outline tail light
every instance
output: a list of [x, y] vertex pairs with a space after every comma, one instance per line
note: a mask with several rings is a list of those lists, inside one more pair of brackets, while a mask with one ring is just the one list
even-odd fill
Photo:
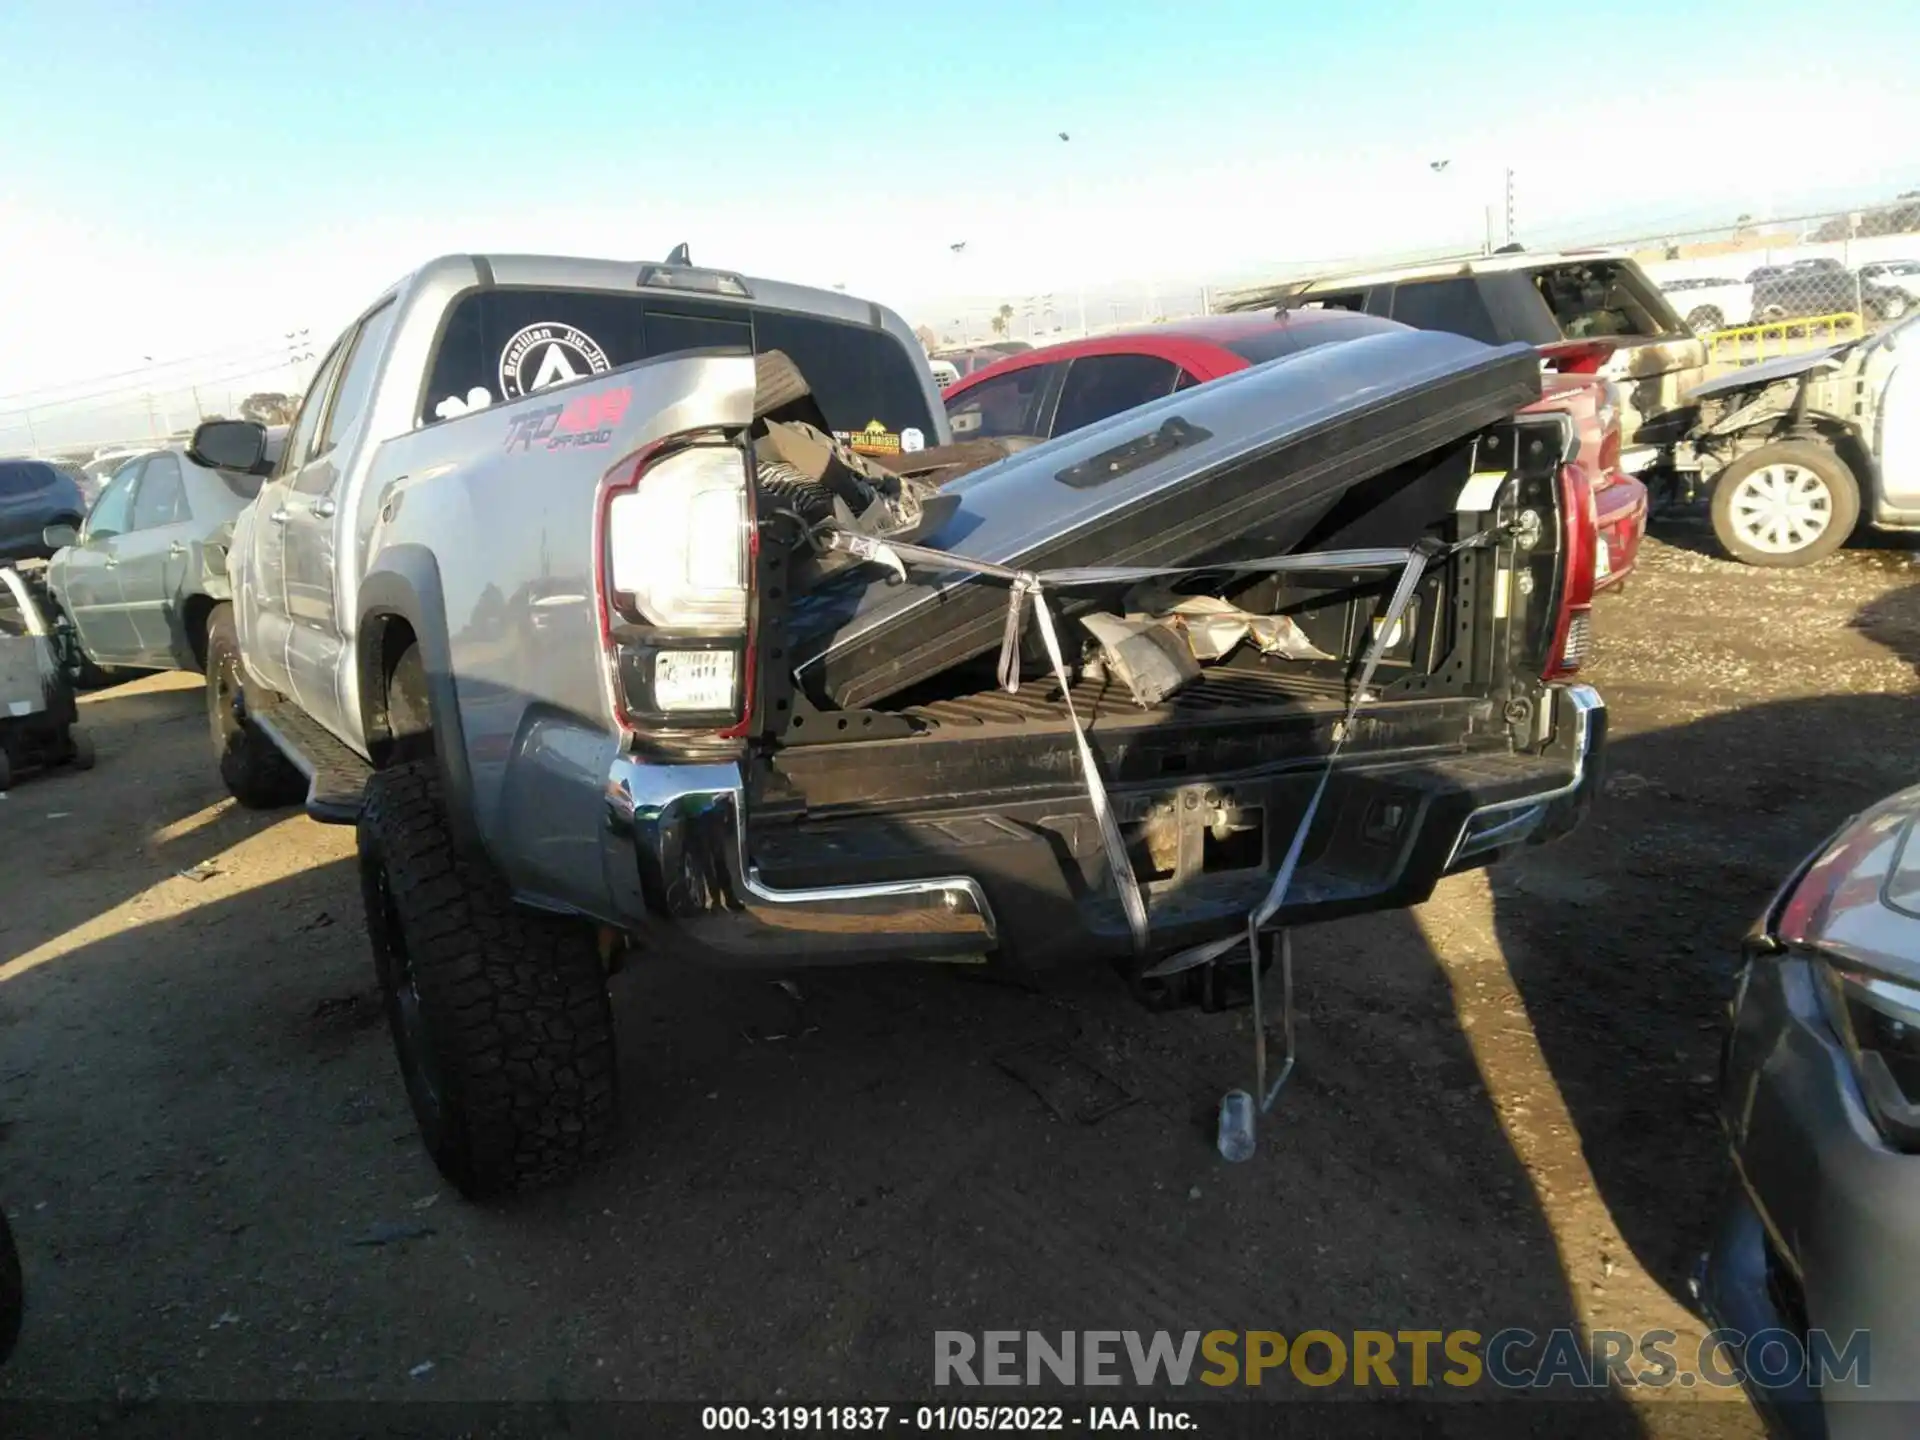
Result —
[[749, 459], [739, 447], [718, 442], [651, 447], [608, 473], [602, 492], [596, 540], [596, 581], [614, 717], [625, 730], [692, 732], [731, 736], [743, 733], [749, 717], [753, 659], [749, 639], [756, 546]]
[[1602, 429], [1602, 436], [1598, 458], [1597, 472], [1593, 478], [1594, 488], [1604, 488], [1613, 483], [1619, 471], [1622, 448], [1621, 416], [1623, 407], [1620, 387], [1612, 382], [1605, 382], [1604, 393], [1598, 408], [1598, 416]]
[[1555, 681], [1575, 674], [1591, 648], [1591, 608], [1595, 591], [1597, 547], [1600, 543], [1597, 508], [1592, 487], [1584, 470], [1575, 463], [1562, 464], [1559, 478], [1563, 534], [1562, 572], [1554, 637], [1544, 678]]

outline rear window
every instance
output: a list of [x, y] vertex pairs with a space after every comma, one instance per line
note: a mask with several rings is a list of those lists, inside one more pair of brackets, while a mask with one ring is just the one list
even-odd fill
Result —
[[453, 307], [431, 368], [420, 421], [429, 424], [479, 404], [506, 403], [527, 393], [666, 354], [699, 348], [734, 347], [785, 352], [804, 375], [829, 429], [855, 437], [860, 449], [898, 450], [905, 432], [933, 433], [918, 363], [895, 337], [874, 327], [746, 305], [643, 294], [511, 287], [472, 292]]
[[1458, 277], [1413, 283], [1402, 283], [1395, 288], [1391, 309], [1392, 319], [1420, 329], [1450, 332], [1491, 344], [1501, 344], [1504, 338], [1487, 304], [1483, 286], [1476, 278]]
[[1565, 339], [1574, 340], [1616, 337], [1647, 339], [1687, 333], [1670, 305], [1633, 265], [1614, 259], [1560, 264], [1532, 273], [1533, 282]]
[[31, 494], [49, 488], [56, 481], [57, 473], [50, 465], [35, 461], [0, 461], [0, 496], [19, 496]]

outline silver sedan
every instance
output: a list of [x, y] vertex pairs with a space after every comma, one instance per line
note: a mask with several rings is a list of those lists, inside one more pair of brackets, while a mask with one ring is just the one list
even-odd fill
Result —
[[207, 615], [226, 594], [225, 549], [235, 519], [258, 493], [261, 478], [199, 466], [177, 445], [131, 457], [113, 472], [77, 533], [48, 531], [48, 543], [65, 543], [49, 564], [48, 585], [77, 634], [80, 649], [95, 666], [200, 669], [204, 666]]

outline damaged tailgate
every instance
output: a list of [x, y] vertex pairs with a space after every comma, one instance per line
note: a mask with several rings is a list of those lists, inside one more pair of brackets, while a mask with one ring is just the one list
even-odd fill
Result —
[[[997, 565], [1031, 569], [1092, 565], [1208, 565], [1283, 553], [1298, 547], [1352, 488], [1510, 416], [1540, 395], [1540, 356], [1528, 345], [1494, 347], [1442, 332], [1409, 330], [1366, 337], [1280, 359], [1168, 397], [1031, 449], [951, 483], [945, 493], [959, 496], [958, 509], [921, 544]], [[870, 567], [836, 576], [793, 604], [796, 678], [806, 690], [844, 708], [871, 705], [992, 648], [1002, 639], [1005, 592], [954, 573], [890, 584]], [[1389, 543], [1411, 544], [1418, 529]]]

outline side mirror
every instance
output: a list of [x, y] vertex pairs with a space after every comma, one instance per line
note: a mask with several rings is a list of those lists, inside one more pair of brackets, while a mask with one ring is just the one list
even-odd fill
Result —
[[201, 466], [236, 471], [245, 474], [265, 474], [261, 467], [266, 463], [267, 429], [257, 422], [240, 420], [214, 420], [202, 423], [195, 430], [187, 450], [188, 457]]
[[60, 523], [44, 527], [42, 534], [43, 543], [49, 548], [56, 550], [78, 544], [79, 538], [77, 530], [70, 524]]

